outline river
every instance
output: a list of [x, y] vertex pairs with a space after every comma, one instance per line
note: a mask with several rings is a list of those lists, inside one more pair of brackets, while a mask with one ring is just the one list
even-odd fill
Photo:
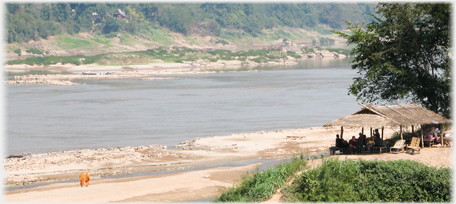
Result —
[[171, 147], [183, 141], [200, 137], [221, 136], [239, 133], [305, 128], [320, 126], [361, 109], [353, 96], [347, 94], [348, 88], [357, 72], [350, 68], [349, 59], [335, 60], [316, 60], [303, 60], [297, 65], [282, 67], [269, 67], [257, 72], [231, 72], [204, 74], [170, 75], [177, 79], [165, 80], [143, 80], [125, 79], [81, 80], [86, 85], [70, 86], [26, 85], [5, 85], [6, 107], [6, 136], [5, 140], [6, 154], [41, 153], [65, 150], [88, 149], [163, 144]]

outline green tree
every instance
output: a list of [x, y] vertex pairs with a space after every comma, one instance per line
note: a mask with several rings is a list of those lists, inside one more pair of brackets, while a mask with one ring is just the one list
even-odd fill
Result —
[[450, 116], [450, 81], [451, 83], [449, 53], [451, 37], [450, 31], [451, 27], [450, 20], [451, 5], [447, 3], [381, 3], [376, 7], [377, 13], [383, 16], [368, 24], [364, 31], [359, 24], [355, 25], [349, 23], [349, 29], [354, 33], [350, 34], [333, 31], [343, 37], [347, 38], [349, 44], [357, 44], [352, 51], [357, 55], [353, 61], [352, 69], [357, 69], [360, 76], [355, 78], [348, 91], [359, 99], [366, 102], [387, 101], [392, 102], [400, 100], [418, 100], [427, 108], [448, 117]]
[[104, 34], [108, 34], [112, 32], [116, 32], [119, 31], [120, 25], [116, 19], [112, 17], [108, 17], [106, 21], [106, 23], [103, 28], [103, 32]]

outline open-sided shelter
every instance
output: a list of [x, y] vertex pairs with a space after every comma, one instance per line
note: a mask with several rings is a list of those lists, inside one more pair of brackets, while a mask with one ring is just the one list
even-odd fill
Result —
[[[378, 129], [382, 129], [381, 135], [383, 139], [383, 133], [384, 127], [400, 127], [400, 134], [402, 140], [402, 126], [411, 126], [413, 131], [415, 126], [426, 124], [437, 124], [441, 125], [450, 123], [452, 121], [434, 112], [416, 104], [399, 105], [381, 106], [377, 106], [360, 104], [363, 108], [355, 113], [333, 121], [324, 125], [324, 127], [333, 126], [341, 126], [341, 138], [343, 134], [343, 127], [358, 127], [362, 128], [362, 132], [364, 131], [364, 127], [371, 127], [370, 131], [372, 135], [372, 128]], [[421, 141], [423, 141], [423, 132], [421, 132]]]

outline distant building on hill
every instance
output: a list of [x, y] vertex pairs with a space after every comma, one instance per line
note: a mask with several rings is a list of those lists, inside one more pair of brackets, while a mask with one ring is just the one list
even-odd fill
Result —
[[117, 9], [113, 16], [114, 17], [120, 19], [126, 19], [127, 17], [127, 16], [121, 9]]

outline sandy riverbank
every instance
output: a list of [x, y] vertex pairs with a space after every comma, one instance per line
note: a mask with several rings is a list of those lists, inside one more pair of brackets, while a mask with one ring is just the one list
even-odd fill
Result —
[[[58, 72], [69, 72], [74, 74], [50, 74], [42, 75], [36, 74], [20, 76], [15, 76], [11, 79], [4, 82], [8, 84], [42, 84], [66, 86], [79, 85], [81, 84], [72, 82], [75, 79], [112, 79], [131, 78], [139, 80], [152, 80], [177, 79], [170, 77], [156, 77], [161, 75], [180, 74], [207, 74], [209, 73], [224, 72], [220, 69], [228, 69], [236, 70], [242, 67], [241, 64], [216, 64], [213, 66], [202, 68], [199, 66], [180, 63], [153, 63], [155, 64], [141, 65], [119, 66], [111, 66], [85, 65], [77, 66], [69, 64], [63, 65], [52, 65], [48, 67], [40, 66], [16, 65], [6, 65], [4, 69], [5, 71], [14, 72], [20, 72], [34, 70], [44, 70]], [[99, 74], [101, 75], [85, 75], [81, 72], [90, 72]], [[259, 71], [252, 69], [250, 72]], [[264, 65], [267, 66], [272, 66], [275, 64]], [[108, 72], [110, 74], [104, 74]]]
[[[175, 150], [160, 144], [137, 147], [129, 147], [91, 150], [87, 149], [43, 154], [26, 155], [22, 158], [5, 159], [4, 163], [5, 185], [10, 186], [44, 182], [51, 182], [61, 180], [77, 180], [80, 171], [87, 171], [92, 174], [91, 186], [81, 188], [77, 182], [56, 183], [27, 189], [7, 191], [5, 195], [6, 201], [35, 202], [111, 202], [122, 201], [169, 202], [186, 201], [215, 197], [222, 188], [232, 186], [235, 180], [239, 180], [242, 173], [254, 170], [259, 163], [250, 164], [236, 167], [227, 166], [168, 174], [118, 178], [103, 178], [99, 176], [130, 173], [185, 169], [223, 164], [234, 161], [246, 161], [261, 158], [275, 158], [281, 156], [289, 156], [300, 154], [310, 155], [319, 152], [328, 152], [328, 147], [334, 145], [334, 135], [340, 132], [339, 128], [314, 127], [312, 128], [238, 134], [200, 138], [182, 142]], [[420, 154], [412, 155], [404, 153], [396, 154], [348, 155], [338, 155], [333, 157], [353, 159], [381, 159], [385, 160], [402, 159], [410, 159], [419, 161], [430, 165], [451, 167], [452, 148], [424, 148]], [[348, 136], [356, 135], [359, 130], [346, 128], [344, 135]], [[385, 128], [385, 135], [387, 139], [395, 130]]]

